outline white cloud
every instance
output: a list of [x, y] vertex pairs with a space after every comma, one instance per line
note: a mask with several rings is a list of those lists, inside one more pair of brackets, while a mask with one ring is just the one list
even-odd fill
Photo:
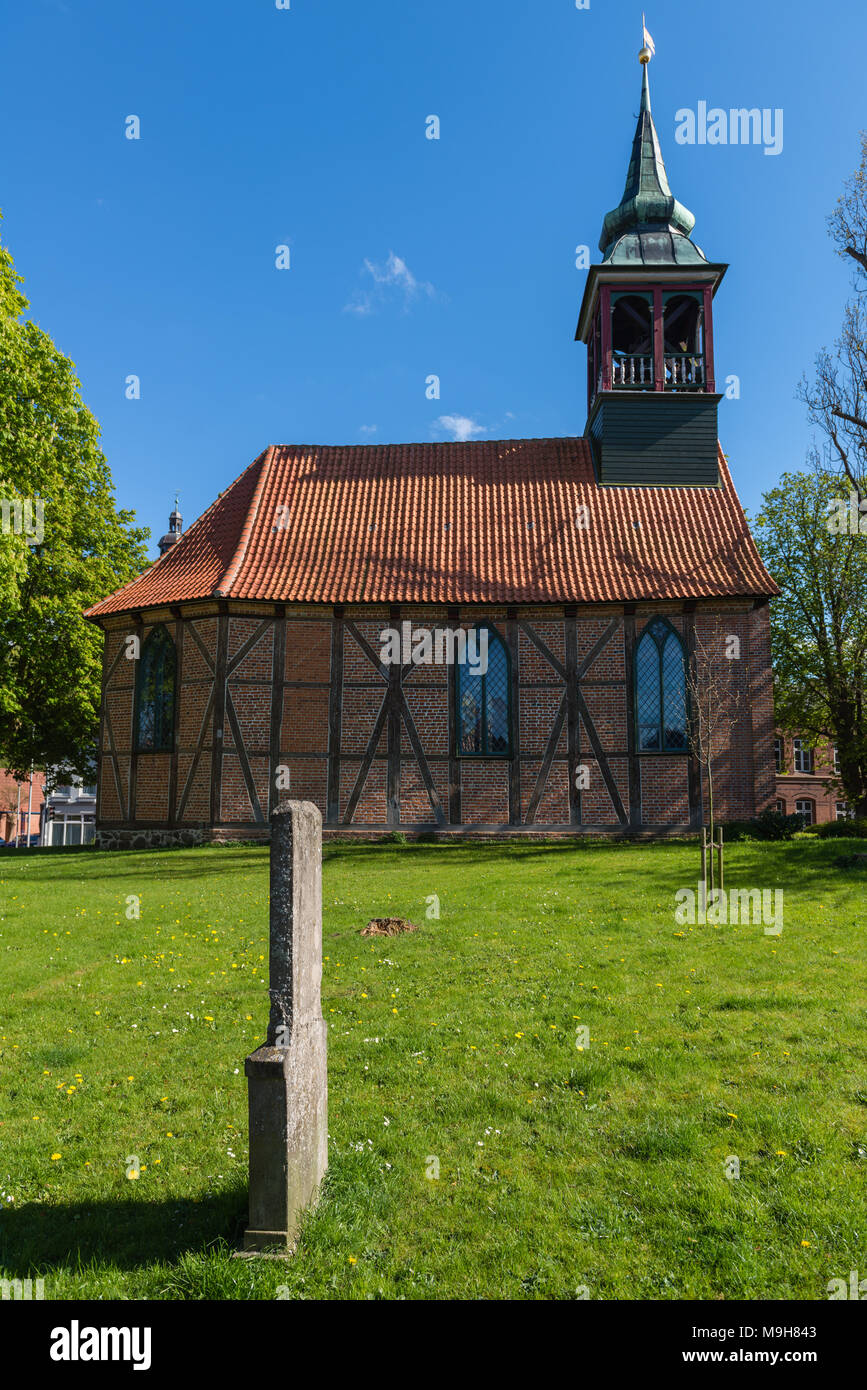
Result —
[[361, 434], [368, 435], [374, 435], [378, 430], [378, 426], [374, 424], [375, 425], [364, 425], [360, 426], [359, 431]]
[[370, 276], [373, 282], [373, 288], [357, 289], [344, 307], [345, 311], [365, 316], [374, 312], [377, 307], [397, 298], [402, 300], [404, 312], [408, 311], [412, 303], [420, 297], [435, 297], [435, 288], [431, 283], [418, 280], [401, 257], [390, 251], [386, 262], [380, 265], [368, 259], [364, 260], [364, 273]]
[[451, 435], [452, 439], [457, 442], [467, 442], [478, 436], [486, 434], [487, 430], [468, 417], [449, 415], [444, 415], [437, 418], [436, 425]]

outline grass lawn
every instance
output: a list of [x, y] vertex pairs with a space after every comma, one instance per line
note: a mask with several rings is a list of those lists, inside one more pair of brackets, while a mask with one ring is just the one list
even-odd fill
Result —
[[[867, 990], [865, 986], [867, 875], [838, 863], [859, 844], [802, 839], [785, 845], [741, 844], [728, 849], [728, 886], [784, 888], [786, 928], [775, 938], [758, 926], [677, 926], [673, 894], [696, 881], [697, 849], [693, 845], [517, 844], [333, 845], [324, 849], [324, 1015], [328, 1022], [330, 1167], [322, 1196], [291, 1262], [232, 1260], [246, 1215], [246, 1056], [263, 1040], [266, 1017], [268, 850], [244, 847], [158, 852], [4, 856], [0, 866], [0, 1278], [45, 1277], [45, 1298], [575, 1298], [583, 1287], [592, 1299], [825, 1299], [828, 1279], [867, 1271]], [[358, 935], [370, 917], [403, 914], [423, 927], [417, 935], [370, 941]], [[126, 919], [131, 894], [140, 898], [140, 920]], [[431, 894], [441, 901], [439, 921], [425, 916]], [[729, 1156], [740, 1159], [740, 1180], [725, 1176]], [[576, 1046], [580, 1026], [590, 1029], [589, 1048]]]

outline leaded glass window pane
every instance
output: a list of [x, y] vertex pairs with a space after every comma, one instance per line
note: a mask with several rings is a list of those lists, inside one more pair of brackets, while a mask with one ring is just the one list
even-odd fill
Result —
[[466, 666], [459, 667], [460, 685], [460, 752], [467, 754], [482, 753], [482, 677], [472, 676]]
[[658, 645], [649, 631], [642, 638], [639, 644], [637, 656], [637, 704], [639, 735], [639, 750], [644, 751], [659, 751], [661, 746], [660, 695], [660, 667]]
[[173, 743], [176, 662], [174, 643], [165, 628], [159, 627], [152, 632], [142, 647], [138, 670], [136, 744], [138, 751], [170, 751]]
[[[477, 668], [468, 662], [457, 666], [458, 717], [459, 721], [459, 753], [468, 756], [508, 756], [510, 751], [510, 710], [509, 663], [505, 645], [492, 628], [487, 628], [487, 665], [484, 673], [478, 673]], [[477, 639], [475, 643], [470, 639], [468, 645], [470, 652], [483, 653], [485, 645]]]
[[648, 625], [638, 645], [636, 656], [636, 699], [639, 752], [686, 752], [688, 747], [686, 681], [683, 647], [679, 636], [660, 618]]
[[674, 751], [684, 751], [687, 745], [685, 675], [682, 646], [678, 638], [671, 632], [664, 645], [662, 656], [663, 710], [665, 748]]
[[507, 753], [509, 748], [508, 711], [508, 665], [504, 648], [501, 642], [496, 641], [491, 645], [489, 640], [488, 667], [486, 675], [486, 699], [487, 747], [489, 752]]

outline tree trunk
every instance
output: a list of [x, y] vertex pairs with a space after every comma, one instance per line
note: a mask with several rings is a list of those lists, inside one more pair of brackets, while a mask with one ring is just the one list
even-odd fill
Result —
[[708, 790], [711, 852], [710, 861], [710, 887], [713, 892], [715, 885], [715, 873], [713, 848], [714, 842], [714, 811], [713, 778], [710, 754], [706, 761], [706, 767]]

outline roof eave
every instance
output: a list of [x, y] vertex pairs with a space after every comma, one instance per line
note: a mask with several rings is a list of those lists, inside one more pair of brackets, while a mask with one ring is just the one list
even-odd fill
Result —
[[675, 283], [679, 281], [709, 282], [714, 296], [729, 268], [729, 263], [708, 262], [702, 265], [688, 266], [666, 265], [653, 266], [641, 264], [631, 265], [616, 265], [596, 264], [590, 268], [582, 300], [575, 337], [575, 341], [587, 342], [589, 335], [599, 290], [603, 285], [620, 281], [661, 282]]

